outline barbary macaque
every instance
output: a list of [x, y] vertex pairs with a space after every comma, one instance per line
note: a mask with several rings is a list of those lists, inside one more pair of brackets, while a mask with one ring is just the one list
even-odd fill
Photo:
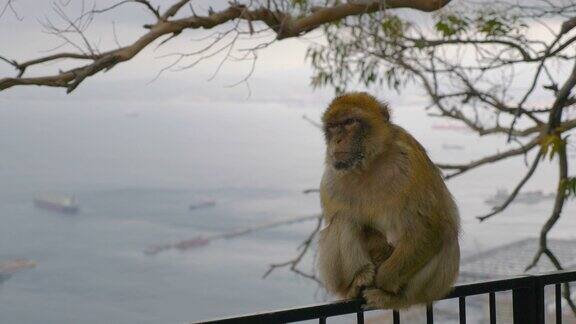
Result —
[[458, 275], [460, 255], [459, 244], [459, 214], [455, 203], [443, 180], [440, 172], [429, 158], [424, 149], [407, 131], [391, 122], [388, 106], [366, 93], [348, 93], [334, 99], [322, 117], [327, 146], [324, 172], [320, 189], [321, 202], [325, 227], [320, 233], [318, 256], [318, 267], [321, 279], [329, 292], [345, 298], [364, 297], [369, 308], [403, 308], [416, 304], [427, 303], [445, 296], [450, 290]]

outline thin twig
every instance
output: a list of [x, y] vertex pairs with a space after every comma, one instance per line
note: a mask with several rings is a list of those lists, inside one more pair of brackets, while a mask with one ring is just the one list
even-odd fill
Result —
[[308, 273], [301, 270], [298, 267], [303, 258], [311, 249], [313, 243], [316, 236], [320, 231], [322, 222], [322, 218], [319, 216], [315, 227], [313, 230], [298, 248], [301, 251], [294, 258], [285, 262], [277, 263], [270, 265], [268, 270], [263, 274], [263, 278], [265, 278], [278, 268], [289, 267], [290, 271], [291, 271], [303, 277], [313, 280], [319, 284], [321, 284], [320, 280], [313, 274]]

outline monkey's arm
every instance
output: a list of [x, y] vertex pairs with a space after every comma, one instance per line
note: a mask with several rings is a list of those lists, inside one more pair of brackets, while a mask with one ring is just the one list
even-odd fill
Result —
[[427, 217], [423, 215], [419, 215], [418, 220], [411, 225], [399, 239], [390, 257], [377, 269], [376, 280], [376, 286], [385, 291], [396, 294], [412, 277], [426, 266], [429, 262], [441, 249], [443, 245], [443, 236], [441, 224], [436, 224], [430, 220], [439, 219], [436, 217]]

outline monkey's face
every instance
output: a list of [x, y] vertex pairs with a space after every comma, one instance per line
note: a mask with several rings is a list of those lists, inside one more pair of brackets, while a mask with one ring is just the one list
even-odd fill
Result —
[[390, 130], [390, 117], [387, 105], [379, 102], [373, 97], [365, 93], [349, 93], [335, 98], [330, 104], [322, 117], [327, 147], [326, 163], [335, 169], [345, 171], [363, 169], [368, 167], [375, 158], [385, 151], [386, 143], [390, 141], [392, 137]]
[[324, 128], [327, 145], [327, 162], [331, 164], [336, 170], [346, 170], [354, 168], [361, 164], [365, 157], [364, 142], [368, 129], [368, 126], [361, 118], [353, 116], [345, 116], [325, 123]]

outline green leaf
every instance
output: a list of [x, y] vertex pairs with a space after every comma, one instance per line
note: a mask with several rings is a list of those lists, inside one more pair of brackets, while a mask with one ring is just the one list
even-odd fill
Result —
[[469, 26], [468, 20], [455, 15], [446, 15], [440, 17], [440, 20], [436, 22], [435, 27], [438, 32], [445, 38], [451, 37], [451, 36], [465, 32]]
[[397, 38], [403, 35], [404, 31], [407, 26], [401, 19], [396, 16], [388, 16], [381, 22], [381, 26], [382, 30], [387, 37], [393, 38]]
[[571, 177], [563, 181], [562, 186], [564, 192], [567, 198], [568, 197], [572, 196], [572, 198], [576, 198], [576, 177]]
[[566, 149], [566, 142], [567, 136], [562, 138], [557, 134], [550, 134], [543, 138], [540, 142], [540, 147], [543, 160], [548, 154], [550, 160], [552, 160], [556, 154]]

